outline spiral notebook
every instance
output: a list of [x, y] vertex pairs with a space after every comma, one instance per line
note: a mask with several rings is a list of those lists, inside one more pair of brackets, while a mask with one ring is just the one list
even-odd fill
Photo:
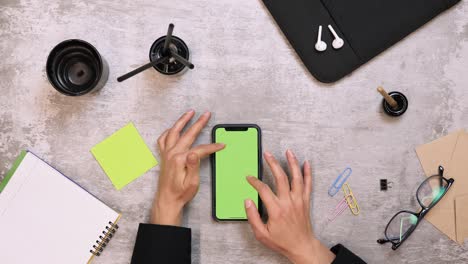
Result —
[[116, 212], [65, 176], [30, 152], [22, 152], [11, 169], [7, 174], [0, 185], [0, 262], [12, 264], [40, 263], [59, 264], [77, 264], [90, 263], [94, 256], [99, 256], [116, 231], [120, 214]]

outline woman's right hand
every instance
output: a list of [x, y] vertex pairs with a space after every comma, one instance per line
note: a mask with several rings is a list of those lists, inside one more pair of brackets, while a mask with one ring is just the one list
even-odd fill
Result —
[[304, 177], [301, 171], [298, 161], [292, 151], [288, 150], [286, 155], [292, 180], [290, 185], [286, 174], [277, 161], [270, 153], [267, 152], [263, 155], [274, 176], [277, 187], [277, 192], [276, 196], [268, 186], [256, 178], [251, 176], [247, 177], [248, 182], [257, 190], [268, 212], [269, 218], [266, 224], [263, 223], [256, 207], [252, 200], [245, 200], [245, 207], [249, 223], [257, 239], [266, 246], [280, 253], [296, 264], [330, 264], [334, 260], [335, 256], [331, 251], [315, 238], [312, 228], [310, 217], [310, 198], [312, 187], [312, 177], [310, 164], [306, 161], [304, 164]]

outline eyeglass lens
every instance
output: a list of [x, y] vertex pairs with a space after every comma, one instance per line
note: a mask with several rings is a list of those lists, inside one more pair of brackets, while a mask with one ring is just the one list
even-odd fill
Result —
[[434, 204], [438, 202], [443, 195], [446, 190], [448, 185], [447, 181], [440, 176], [436, 177], [431, 177], [424, 181], [418, 190], [417, 195], [419, 201], [421, 205], [425, 208], [429, 208]]
[[386, 235], [388, 239], [395, 243], [401, 242], [402, 240], [405, 236], [407, 232], [414, 228], [418, 221], [418, 217], [416, 215], [409, 213], [405, 212], [401, 212], [393, 218], [389, 224], [387, 229], [386, 231]]

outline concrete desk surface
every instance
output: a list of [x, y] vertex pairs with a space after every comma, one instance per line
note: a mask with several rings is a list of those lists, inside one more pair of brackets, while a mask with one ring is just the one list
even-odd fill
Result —
[[[209, 127], [203, 131], [197, 143], [210, 142], [210, 130], [217, 123], [256, 123], [263, 128], [263, 147], [284, 159], [284, 151], [290, 147], [302, 159], [310, 159], [314, 168], [314, 188], [311, 213], [316, 234], [328, 247], [340, 242], [370, 263], [468, 263], [468, 244], [461, 248], [425, 220], [408, 241], [395, 253], [389, 246], [376, 243], [390, 217], [401, 209], [418, 209], [414, 191], [424, 178], [414, 147], [468, 125], [468, 3], [463, 1], [399, 43], [337, 83], [325, 85], [315, 80], [306, 70], [260, 0], [212, 0], [52, 1], [2, 0], [0, 6], [0, 173], [4, 174], [21, 149], [30, 149], [109, 205], [123, 214], [118, 233], [95, 263], [129, 263], [139, 223], [148, 221], [152, 198], [157, 184], [158, 166], [120, 191], [115, 189], [90, 152], [90, 148], [132, 120], [157, 158], [156, 138], [188, 109], [214, 112]], [[193, 263], [287, 263], [286, 259], [257, 243], [247, 223], [217, 223], [211, 219], [211, 194], [209, 161], [202, 163], [200, 191], [184, 214], [184, 225], [193, 228]], [[61, 95], [48, 84], [44, 69], [48, 53], [58, 42], [71, 38], [80, 38], [94, 44], [110, 65], [110, 78], [105, 88], [95, 94], [74, 98]], [[154, 40], [165, 33], [170, 22], [175, 24], [174, 34], [184, 39], [190, 48], [196, 69], [176, 77], [162, 76], [152, 69], [122, 83], [116, 82], [118, 76], [146, 62], [149, 48]], [[349, 181], [361, 207], [361, 214], [356, 217], [347, 211], [332, 224], [326, 225], [325, 215], [339, 202], [339, 197], [330, 198], [327, 193], [328, 186], [347, 165], [354, 169]], [[409, 109], [405, 115], [397, 119], [388, 117], [382, 112], [380, 95], [375, 90], [378, 85], [403, 92], [410, 99]], [[379, 181], [382, 177], [394, 182], [393, 188], [386, 192], [379, 191]], [[274, 181], [267, 169], [265, 178], [270, 185]]]

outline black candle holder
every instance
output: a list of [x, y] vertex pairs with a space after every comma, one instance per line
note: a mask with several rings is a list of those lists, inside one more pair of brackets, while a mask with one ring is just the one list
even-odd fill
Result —
[[390, 96], [397, 102], [398, 106], [394, 108], [384, 99], [383, 100], [382, 104], [384, 112], [389, 115], [395, 117], [403, 115], [406, 111], [408, 107], [408, 101], [405, 95], [399, 92], [394, 91], [387, 94]]
[[116, 79], [121, 82], [143, 71], [152, 67], [159, 72], [166, 75], [173, 75], [182, 72], [185, 68], [193, 69], [194, 65], [189, 60], [190, 55], [188, 47], [183, 40], [178, 37], [172, 35], [174, 24], [169, 24], [167, 35], [159, 38], [152, 44], [149, 53], [149, 58], [150, 62]]
[[[168, 50], [164, 51], [164, 45], [166, 40], [168, 36], [162, 36], [155, 41], [152, 45], [149, 52], [149, 58], [151, 62], [153, 62], [166, 56], [170, 56], [172, 52], [177, 54], [186, 60], [189, 61], [190, 56], [189, 49], [185, 42], [180, 38], [176, 36], [171, 36], [171, 40], [169, 44]], [[159, 72], [166, 75], [173, 75], [181, 72], [188, 67], [174, 58], [170, 58], [162, 63], [159, 63], [152, 67]]]

